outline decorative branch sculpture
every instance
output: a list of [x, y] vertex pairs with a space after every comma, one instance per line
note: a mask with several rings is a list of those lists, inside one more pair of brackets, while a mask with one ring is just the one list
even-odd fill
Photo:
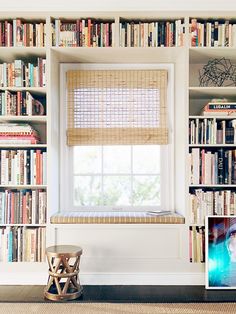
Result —
[[229, 86], [236, 86], [236, 66], [232, 64], [230, 60], [223, 57], [224, 58], [217, 59], [213, 59], [209, 60], [207, 64], [203, 67], [203, 69], [199, 71], [199, 77], [200, 87], [209, 87], [214, 86], [212, 87]]

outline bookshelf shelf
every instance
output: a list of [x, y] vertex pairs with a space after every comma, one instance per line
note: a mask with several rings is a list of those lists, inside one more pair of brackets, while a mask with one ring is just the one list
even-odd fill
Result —
[[40, 148], [47, 148], [47, 144], [0, 144], [0, 149], [7, 148], [31, 148], [29, 149], [37, 148], [35, 149]]
[[47, 51], [45, 47], [40, 48], [38, 47], [0, 47], [0, 60], [6, 62], [10, 62], [15, 59], [24, 58], [28, 59], [32, 57], [45, 57]]
[[228, 147], [234, 147], [235, 149], [235, 144], [189, 144], [190, 149], [192, 147], [213, 147], [211, 148], [217, 147], [215, 148], [223, 147], [227, 148]]
[[3, 227], [11, 226], [24, 227], [45, 227], [48, 225], [44, 224], [0, 224], [0, 228]]
[[44, 87], [0, 87], [0, 91], [6, 91], [4, 90], [13, 91], [27, 91], [32, 92], [38, 94], [45, 94], [46, 96], [47, 89]]
[[5, 116], [0, 116], [0, 122], [13, 122], [24, 121], [42, 123], [46, 123], [48, 118], [48, 117], [43, 115], [41, 116], [9, 116], [3, 115]]
[[225, 97], [232, 97], [235, 95], [236, 91], [236, 87], [189, 87], [189, 95], [191, 98], [192, 99], [199, 99], [218, 97], [222, 97], [222, 95]]
[[189, 224], [189, 226], [196, 227], [204, 227], [204, 224]]
[[221, 115], [223, 116], [219, 115], [220, 116], [213, 115], [215, 116], [211, 115], [213, 116], [207, 115], [208, 116], [201, 115], [191, 116], [190, 114], [189, 119], [208, 119], [223, 120], [231, 120], [236, 118], [236, 115], [226, 115], [228, 116], [224, 115], [225, 116]]
[[28, 268], [33, 269], [35, 266], [35, 272], [37, 272], [39, 267], [42, 267], [44, 271], [46, 266], [47, 268], [48, 263], [44, 262], [23, 262], [19, 261], [15, 262], [6, 262], [0, 261], [0, 266], [1, 266], [6, 268], [7, 266], [9, 272], [11, 272], [16, 269], [16, 264], [18, 269], [24, 268], [22, 269]]
[[188, 186], [191, 188], [200, 188], [198, 187], [205, 188], [236, 188], [236, 185], [235, 184], [231, 185], [233, 184], [211, 184], [207, 185], [201, 184], [193, 184]]
[[47, 187], [47, 185], [0, 185], [0, 188], [9, 189], [46, 189]]

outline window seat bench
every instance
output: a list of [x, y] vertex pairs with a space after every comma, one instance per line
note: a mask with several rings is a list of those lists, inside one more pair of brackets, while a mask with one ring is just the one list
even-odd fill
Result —
[[159, 216], [155, 215], [151, 215], [147, 213], [143, 212], [93, 212], [88, 212], [67, 211], [63, 212], [56, 213], [50, 217], [50, 222], [53, 224], [149, 224], [185, 224], [185, 219], [182, 215], [175, 213], [164, 215]]

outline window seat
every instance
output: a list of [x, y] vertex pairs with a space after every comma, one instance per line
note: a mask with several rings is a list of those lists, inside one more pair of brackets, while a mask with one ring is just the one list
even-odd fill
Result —
[[51, 216], [50, 221], [53, 224], [149, 224], [147, 223], [154, 224], [185, 224], [185, 218], [179, 214], [173, 213], [167, 215], [157, 216], [148, 214], [144, 212], [79, 212], [73, 211], [69, 212], [60, 212], [55, 214]]

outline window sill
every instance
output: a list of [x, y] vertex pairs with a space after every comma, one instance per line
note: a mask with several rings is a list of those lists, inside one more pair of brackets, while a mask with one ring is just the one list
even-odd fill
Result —
[[150, 215], [144, 212], [87, 212], [67, 211], [65, 212], [61, 212], [54, 214], [50, 219], [51, 224], [185, 224], [185, 218], [179, 214], [173, 213], [166, 215], [158, 216]]

